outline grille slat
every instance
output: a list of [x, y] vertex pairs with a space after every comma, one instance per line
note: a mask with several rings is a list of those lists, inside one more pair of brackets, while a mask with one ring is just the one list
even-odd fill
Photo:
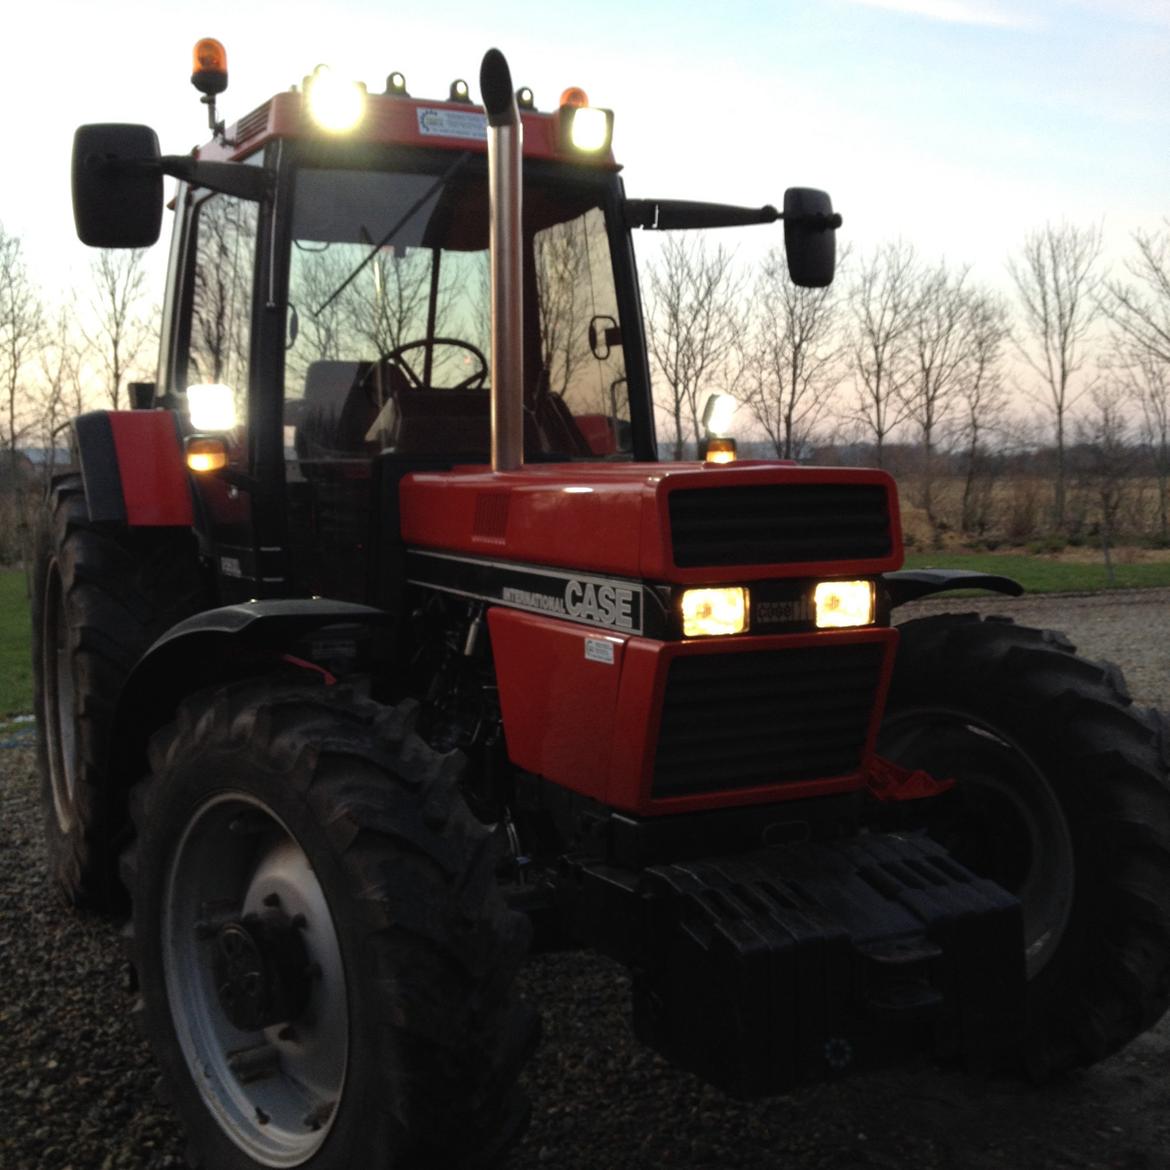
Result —
[[783, 483], [749, 487], [682, 489], [670, 493], [669, 506], [674, 562], [679, 567], [739, 564], [784, 564], [877, 558], [889, 555], [892, 545], [887, 491], [882, 484]]
[[765, 784], [792, 782], [850, 773], [859, 767], [877, 691], [885, 649], [882, 643], [831, 645], [761, 652], [688, 656], [675, 659], [668, 674], [654, 770], [653, 796], [678, 796]]

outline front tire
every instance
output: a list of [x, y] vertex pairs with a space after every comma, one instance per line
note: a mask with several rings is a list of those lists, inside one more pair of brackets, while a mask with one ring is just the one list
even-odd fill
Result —
[[904, 766], [956, 781], [954, 790], [923, 804], [926, 826], [962, 863], [1019, 896], [1024, 913], [1029, 1005], [1024, 1057], [1036, 1076], [1103, 1058], [1155, 1023], [1170, 1003], [1170, 803], [1164, 722], [1158, 714], [1133, 707], [1117, 669], [1083, 660], [1063, 635], [972, 615], [943, 615], [909, 622], [900, 627], [900, 644], [878, 752]]
[[521, 1128], [526, 1115], [515, 1081], [535, 1038], [534, 1015], [513, 995], [512, 982], [527, 945], [528, 922], [504, 906], [495, 882], [496, 842], [468, 810], [458, 789], [458, 756], [439, 757], [409, 730], [410, 712], [355, 698], [343, 689], [244, 683], [195, 697], [181, 707], [177, 724], [155, 737], [151, 751], [152, 777], [137, 789], [132, 804], [138, 835], [124, 862], [133, 898], [133, 951], [142, 991], [142, 1019], [191, 1139], [192, 1164], [216, 1170], [301, 1166], [322, 1170], [491, 1165]]

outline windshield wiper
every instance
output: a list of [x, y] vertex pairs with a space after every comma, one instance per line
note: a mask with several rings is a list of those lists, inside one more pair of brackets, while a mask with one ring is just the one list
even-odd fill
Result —
[[335, 301], [340, 294], [349, 286], [378, 253], [402, 228], [456, 173], [471, 157], [471, 152], [466, 151], [458, 155], [452, 163], [435, 181], [407, 210], [379, 241], [372, 246], [369, 253], [323, 303], [313, 311], [314, 317], [318, 316]]

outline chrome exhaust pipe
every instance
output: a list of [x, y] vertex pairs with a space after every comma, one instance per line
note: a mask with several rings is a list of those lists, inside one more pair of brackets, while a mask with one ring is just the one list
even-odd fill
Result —
[[486, 112], [490, 206], [491, 324], [491, 457], [493, 471], [510, 471], [523, 465], [523, 371], [522, 230], [522, 128], [508, 65], [501, 51], [490, 48], [481, 63], [480, 84]]

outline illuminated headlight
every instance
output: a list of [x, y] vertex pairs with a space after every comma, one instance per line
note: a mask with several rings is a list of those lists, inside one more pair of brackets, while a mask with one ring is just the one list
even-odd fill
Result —
[[838, 582], [822, 582], [817, 585], [814, 594], [817, 628], [843, 628], [870, 625], [874, 619], [874, 587], [871, 581], [842, 581]]
[[594, 153], [608, 148], [612, 131], [612, 112], [598, 108], [583, 106], [571, 110], [569, 132], [570, 142], [574, 148], [583, 152]]
[[198, 431], [231, 431], [237, 424], [234, 391], [224, 384], [196, 384], [187, 387], [187, 397], [192, 427]]
[[366, 93], [364, 84], [339, 78], [326, 66], [318, 66], [312, 75], [305, 80], [305, 90], [309, 111], [314, 121], [324, 129], [335, 132], [351, 131], [363, 118], [366, 105]]
[[684, 636], [688, 637], [738, 634], [746, 629], [748, 613], [747, 590], [741, 587], [689, 589], [682, 594], [681, 603]]

